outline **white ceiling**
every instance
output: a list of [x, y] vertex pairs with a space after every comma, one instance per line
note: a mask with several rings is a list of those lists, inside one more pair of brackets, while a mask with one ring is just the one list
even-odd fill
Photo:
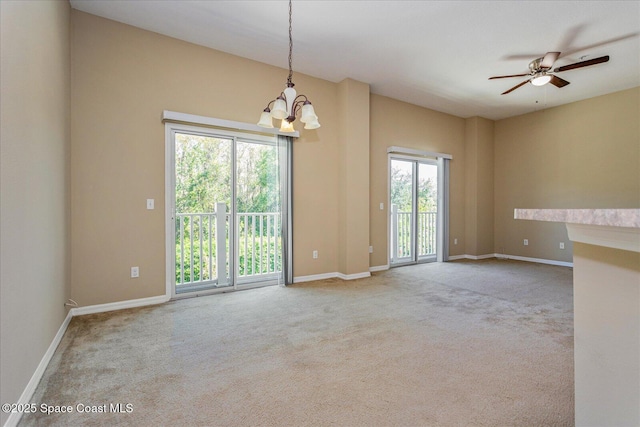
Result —
[[[293, 0], [293, 82], [297, 72], [336, 82], [349, 78], [370, 84], [372, 92], [461, 117], [479, 116], [491, 119], [499, 119], [640, 86], [640, 1], [347, 1]], [[288, 69], [288, 4], [287, 0], [267, 1], [234, 1], [70, 0], [73, 8], [169, 36], [280, 67]], [[606, 63], [563, 72], [558, 75], [572, 84], [560, 89], [550, 84], [540, 87], [528, 84], [507, 95], [499, 95], [527, 78], [488, 80], [490, 76], [526, 73], [530, 62], [549, 51], [562, 52], [554, 67], [607, 55], [612, 59]], [[283, 87], [288, 74], [283, 70]]]

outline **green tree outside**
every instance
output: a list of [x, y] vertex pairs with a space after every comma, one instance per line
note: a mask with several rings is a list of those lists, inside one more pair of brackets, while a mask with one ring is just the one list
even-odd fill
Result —
[[[218, 276], [216, 261], [215, 215], [182, 216], [181, 214], [213, 214], [217, 203], [222, 201], [228, 208], [231, 204], [232, 141], [228, 139], [188, 134], [176, 134], [176, 212], [178, 216], [176, 223], [176, 284], [213, 280]], [[277, 146], [236, 141], [236, 206], [238, 214], [238, 232], [239, 236], [238, 259], [239, 276], [244, 276], [279, 271], [281, 264], [279, 228], [279, 190], [277, 160]], [[263, 215], [244, 216], [243, 213], [271, 214], [268, 219]], [[229, 250], [228, 220], [225, 251]]]

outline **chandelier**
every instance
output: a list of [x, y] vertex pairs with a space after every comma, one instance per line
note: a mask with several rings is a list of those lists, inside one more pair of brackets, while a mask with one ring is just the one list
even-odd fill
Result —
[[289, 72], [286, 87], [277, 98], [269, 102], [267, 106], [263, 111], [258, 122], [258, 126], [266, 128], [274, 128], [272, 118], [281, 119], [280, 131], [285, 132], [294, 132], [293, 123], [296, 119], [297, 114], [301, 114], [300, 121], [305, 124], [304, 129], [316, 129], [320, 127], [317, 116], [311, 103], [305, 95], [297, 95], [292, 78], [292, 51], [293, 47], [292, 34], [292, 2], [289, 0]]

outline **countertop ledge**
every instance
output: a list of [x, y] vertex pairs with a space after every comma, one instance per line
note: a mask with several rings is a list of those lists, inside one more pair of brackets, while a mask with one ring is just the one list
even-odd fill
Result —
[[631, 228], [640, 228], [640, 209], [514, 209], [514, 219], [527, 220], [533, 220], [553, 222], [563, 222], [569, 224], [576, 224]]

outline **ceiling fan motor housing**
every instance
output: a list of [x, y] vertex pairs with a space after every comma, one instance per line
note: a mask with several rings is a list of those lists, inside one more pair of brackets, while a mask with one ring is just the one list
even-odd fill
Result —
[[534, 74], [540, 71], [541, 71], [541, 66], [540, 66], [543, 59], [542, 57], [534, 60], [529, 63], [529, 68], [532, 74]]

